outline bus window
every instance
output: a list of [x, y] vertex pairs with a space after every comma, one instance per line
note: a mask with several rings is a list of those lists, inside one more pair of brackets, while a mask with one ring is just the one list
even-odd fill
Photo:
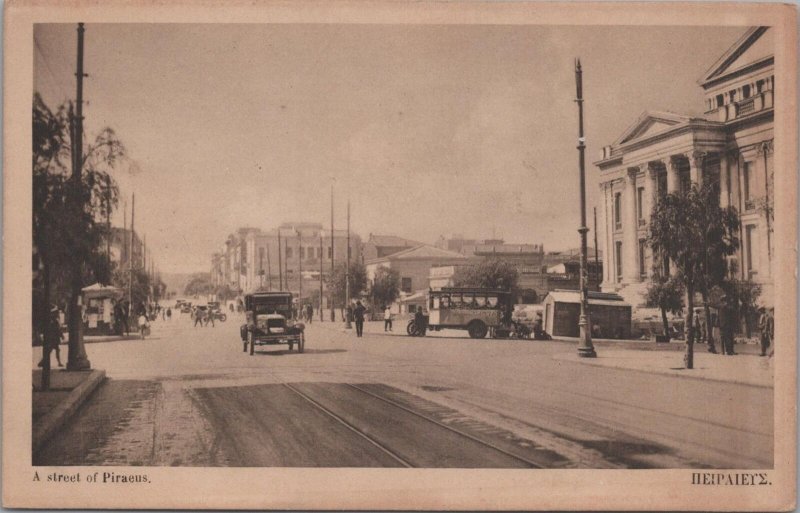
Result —
[[474, 294], [464, 294], [464, 301], [465, 305], [469, 308], [477, 308], [478, 305]]
[[486, 298], [483, 296], [476, 296], [475, 300], [476, 300], [477, 305], [475, 305], [479, 308], [484, 308], [486, 305]]
[[431, 299], [431, 308], [436, 310], [440, 309], [440, 298], [436, 296], [432, 296]]
[[451, 294], [451, 308], [460, 308], [462, 307], [461, 296], [460, 294]]
[[440, 299], [441, 303], [440, 309], [446, 309], [450, 307], [450, 299], [448, 295], [442, 295]]
[[492, 308], [496, 307], [498, 303], [498, 298], [493, 296], [488, 296], [487, 299], [487, 305]]

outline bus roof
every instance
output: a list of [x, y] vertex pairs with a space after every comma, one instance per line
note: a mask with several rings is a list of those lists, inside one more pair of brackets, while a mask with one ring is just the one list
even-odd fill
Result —
[[443, 287], [439, 290], [434, 290], [430, 292], [435, 293], [469, 293], [492, 294], [502, 295], [503, 294], [510, 294], [511, 292], [507, 290], [499, 289], [495, 289], [475, 287]]

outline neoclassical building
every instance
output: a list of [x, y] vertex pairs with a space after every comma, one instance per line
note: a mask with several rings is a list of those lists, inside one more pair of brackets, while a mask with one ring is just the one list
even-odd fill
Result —
[[602, 219], [598, 233], [605, 262], [602, 290], [620, 292], [632, 305], [641, 305], [648, 280], [653, 271], [653, 256], [645, 242], [651, 209], [660, 196], [689, 187], [693, 183], [716, 183], [722, 206], [734, 205], [741, 216], [740, 251], [732, 259], [740, 279], [749, 278], [762, 285], [762, 303], [771, 305], [773, 296], [772, 261], [773, 252], [771, 208], [773, 191], [774, 40], [768, 27], [752, 27], [735, 43], [698, 82], [705, 92], [705, 117], [696, 118], [665, 112], [649, 111], [644, 113], [612, 144], [603, 148], [602, 159], [594, 163], [599, 168], [601, 194], [597, 209]]

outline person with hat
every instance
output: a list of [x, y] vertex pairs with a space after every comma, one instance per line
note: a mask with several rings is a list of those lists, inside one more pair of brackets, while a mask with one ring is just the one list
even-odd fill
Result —
[[774, 335], [774, 320], [769, 312], [766, 308], [762, 307], [758, 309], [760, 314], [758, 323], [760, 334], [761, 351], [760, 356], [767, 356], [767, 349], [769, 349], [772, 344], [772, 339]]
[[60, 357], [60, 344], [62, 340], [59, 311], [56, 306], [52, 306], [44, 329], [43, 352], [43, 356], [38, 364], [39, 368], [44, 366], [45, 358], [49, 358], [51, 351], [55, 351], [58, 367], [63, 367]]

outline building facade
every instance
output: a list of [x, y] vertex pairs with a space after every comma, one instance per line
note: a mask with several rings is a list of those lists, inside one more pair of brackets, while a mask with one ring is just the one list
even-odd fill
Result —
[[772, 305], [772, 266], [773, 244], [772, 239], [773, 136], [774, 40], [768, 27], [755, 27], [748, 30], [708, 71], [698, 82], [705, 92], [705, 117], [699, 118], [664, 112], [647, 111], [611, 145], [603, 148], [602, 159], [595, 163], [600, 173], [600, 201], [597, 209], [601, 219], [599, 236], [605, 262], [602, 290], [618, 292], [634, 306], [642, 305], [644, 292], [653, 272], [653, 256], [645, 241], [652, 208], [662, 195], [709, 183], [716, 185], [721, 206], [735, 206], [741, 218], [740, 249], [730, 262], [739, 279], [752, 279], [762, 286], [762, 303]]
[[[337, 265], [347, 259], [348, 239], [346, 230], [334, 230], [332, 243], [331, 232], [318, 223], [287, 222], [274, 229], [265, 231], [255, 228], [241, 228], [229, 236], [220, 251], [212, 255], [211, 275], [215, 285], [227, 285], [232, 289], [246, 293], [258, 290], [289, 290], [296, 294], [303, 292], [303, 296], [316, 298], [319, 294], [320, 270], [324, 279], [331, 273], [331, 257]], [[350, 232], [350, 258], [360, 260], [361, 239], [357, 234]]]
[[362, 251], [363, 257], [365, 261], [386, 257], [392, 254], [422, 245], [424, 243], [392, 235], [379, 235], [370, 233], [367, 241], [363, 244]]
[[405, 295], [428, 290], [430, 283], [430, 273], [432, 268], [443, 266], [456, 266], [466, 262], [467, 258], [462, 254], [445, 250], [428, 245], [419, 245], [419, 246], [395, 253], [385, 257], [366, 261], [366, 270], [368, 283], [373, 284], [378, 267], [384, 267], [398, 271], [400, 278], [400, 285], [401, 293]]

